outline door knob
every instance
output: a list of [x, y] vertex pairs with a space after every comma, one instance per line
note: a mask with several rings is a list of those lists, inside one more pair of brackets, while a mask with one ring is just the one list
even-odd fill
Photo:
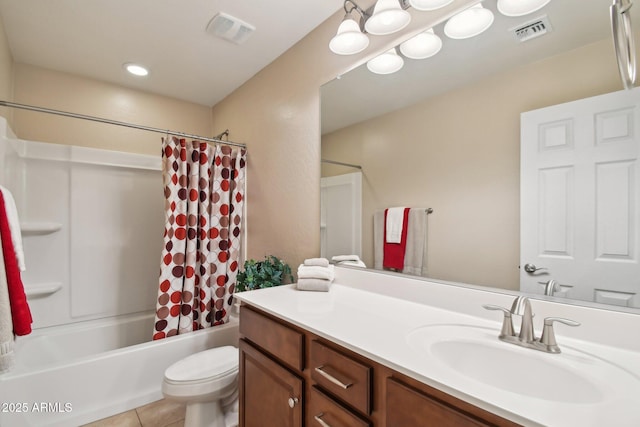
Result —
[[547, 268], [541, 267], [539, 268], [537, 267], [533, 264], [528, 263], [524, 265], [524, 269], [526, 273], [532, 274], [538, 271], [545, 270], [547, 270]]
[[294, 408], [299, 401], [298, 398], [294, 397], [290, 397], [288, 400], [288, 404], [290, 408]]

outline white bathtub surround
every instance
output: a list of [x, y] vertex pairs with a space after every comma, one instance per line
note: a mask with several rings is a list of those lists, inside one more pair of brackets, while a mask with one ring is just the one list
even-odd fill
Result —
[[22, 277], [34, 321], [33, 329], [154, 310], [157, 291], [158, 259], [162, 243], [163, 201], [160, 167], [160, 157], [23, 140], [12, 137], [4, 119], [0, 119], [0, 142], [3, 168], [0, 172], [0, 184], [12, 191], [20, 217], [25, 258], [28, 267]]
[[[498, 340], [502, 321], [500, 313], [483, 310], [482, 303], [510, 307], [515, 295], [444, 284], [387, 273], [337, 266], [335, 283], [328, 293], [299, 292], [291, 286], [259, 290], [238, 295], [239, 299], [420, 381], [496, 414], [527, 426], [591, 426], [612, 425], [629, 427], [640, 425], [640, 409], [637, 404], [637, 397], [640, 393], [640, 340], [632, 331], [640, 330], [640, 315], [536, 300], [532, 300], [536, 336], [540, 335], [543, 318], [553, 316], [569, 318], [583, 323], [580, 327], [571, 328], [556, 324], [556, 337], [563, 354], [549, 354], [513, 346]], [[603, 392], [586, 395], [587, 405], [574, 396], [553, 400], [527, 396], [492, 386], [480, 380], [473, 380], [451, 369], [446, 369], [434, 355], [416, 348], [409, 338], [422, 329], [437, 325], [469, 325], [483, 330], [489, 341], [500, 349], [501, 345], [513, 347], [522, 353], [522, 357], [533, 357], [551, 370], [561, 360], [564, 366], [573, 366], [575, 378], [585, 376], [586, 381], [600, 373], [594, 364], [592, 372], [584, 372], [585, 360], [596, 360], [613, 368], [617, 374], [607, 377], [597, 377]]]
[[[42, 331], [36, 331], [30, 336], [18, 339], [16, 343], [17, 364], [11, 372], [0, 376], [0, 402], [24, 402], [30, 410], [26, 413], [8, 413], [0, 411], [0, 425], [13, 427], [48, 426], [65, 427], [84, 424], [138, 407], [162, 398], [161, 385], [164, 372], [171, 364], [191, 354], [215, 347], [238, 344], [238, 321], [234, 316], [228, 324], [159, 341], [148, 342], [119, 349], [123, 338], [133, 334], [148, 337], [154, 316], [152, 312], [144, 316], [130, 316], [129, 322], [123, 321], [115, 328], [112, 321], [99, 320], [78, 324], [56, 328], [57, 334], [47, 334]], [[101, 345], [93, 346], [97, 335], [110, 337], [113, 347], [110, 351]], [[52, 404], [49, 410], [35, 412], [33, 405]]]
[[157, 293], [156, 320], [153, 331], [154, 340], [226, 323], [229, 317], [232, 299], [236, 284], [242, 239], [244, 199], [245, 195], [246, 149], [219, 144], [212, 146], [204, 142], [173, 138], [163, 138], [163, 182], [165, 198], [165, 220], [159, 286]]

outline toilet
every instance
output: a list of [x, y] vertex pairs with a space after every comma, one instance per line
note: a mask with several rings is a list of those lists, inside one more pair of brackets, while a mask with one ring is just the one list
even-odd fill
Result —
[[203, 351], [189, 356], [173, 364], [166, 369], [162, 385], [162, 393], [167, 399], [186, 403], [185, 427], [231, 427], [237, 424], [238, 375], [239, 359], [238, 348], [231, 346], [224, 346]]

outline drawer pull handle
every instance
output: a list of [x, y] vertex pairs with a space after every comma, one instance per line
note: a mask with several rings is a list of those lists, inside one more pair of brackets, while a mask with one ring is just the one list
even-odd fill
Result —
[[323, 415], [324, 417], [324, 413], [321, 413], [313, 417], [322, 427], [331, 427], [330, 425], [323, 420], [322, 419]]
[[323, 370], [324, 366], [320, 366], [315, 368], [316, 373], [317, 372], [329, 381], [334, 384], [346, 390], [347, 389], [354, 384], [350, 383], [346, 384], [341, 381]]

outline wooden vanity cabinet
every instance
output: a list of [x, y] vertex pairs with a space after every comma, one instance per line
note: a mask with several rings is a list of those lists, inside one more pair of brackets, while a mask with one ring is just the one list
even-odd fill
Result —
[[512, 422], [426, 385], [312, 333], [243, 303], [240, 313], [240, 427], [282, 427], [297, 426], [320, 427], [401, 427], [518, 426]]

